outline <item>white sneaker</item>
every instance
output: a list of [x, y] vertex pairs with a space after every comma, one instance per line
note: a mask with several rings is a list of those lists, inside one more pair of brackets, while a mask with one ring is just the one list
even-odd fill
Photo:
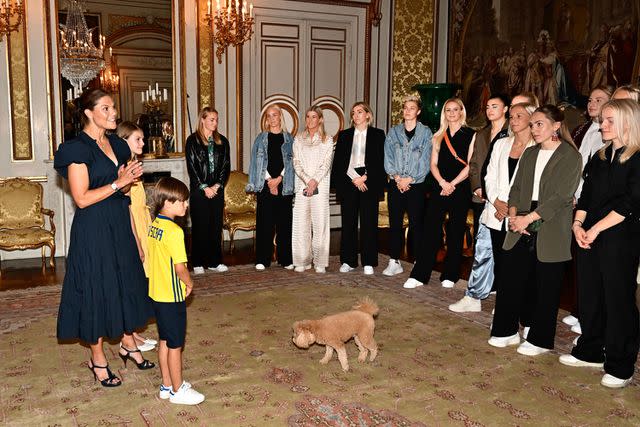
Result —
[[632, 378], [625, 379], [621, 379], [609, 374], [605, 374], [602, 378], [601, 385], [611, 388], [624, 388], [630, 383]]
[[196, 266], [198, 267], [193, 267], [193, 271], [194, 275], [199, 275], [204, 274], [204, 268], [201, 266]]
[[171, 387], [167, 387], [162, 384], [161, 383], [159, 394], [159, 398], [165, 400], [170, 398], [170, 394], [172, 390]]
[[413, 278], [409, 278], [403, 285], [403, 288], [411, 289], [425, 285], [421, 282]]
[[294, 269], [294, 265], [292, 264], [290, 264], [284, 267], [284, 268], [288, 270], [292, 270]]
[[575, 333], [580, 335], [582, 334], [581, 327], [580, 323], [578, 322], [571, 327], [571, 331]]
[[576, 337], [573, 341], [573, 344], [574, 346], [578, 344], [578, 339], [579, 341], [580, 336]]
[[441, 283], [442, 287], [447, 288], [452, 288], [455, 286], [455, 282], [454, 282], [450, 280], [443, 280]]
[[216, 267], [208, 267], [208, 271], [209, 270], [221, 273], [228, 271], [228, 267], [225, 265], [221, 263]]
[[495, 347], [502, 348], [512, 345], [516, 345], [520, 344], [520, 337], [519, 333], [513, 334], [515, 335], [504, 337], [499, 337], [491, 336], [487, 343]]
[[205, 397], [204, 395], [194, 390], [189, 383], [183, 382], [177, 392], [170, 391], [169, 401], [175, 404], [196, 405], [204, 401]]
[[584, 361], [577, 358], [570, 354], [564, 354], [559, 357], [559, 362], [564, 365], [568, 366], [577, 367], [586, 367], [603, 368], [604, 363], [591, 362]]
[[154, 345], [154, 346], [158, 344], [158, 341], [153, 339], [147, 338], [145, 338], [144, 341], [144, 343]]
[[315, 272], [321, 274], [327, 273], [326, 272], [326, 268], [324, 267], [315, 267]]
[[516, 349], [519, 354], [530, 356], [535, 356], [543, 354], [548, 352], [551, 350], [545, 348], [539, 347], [532, 344], [527, 341], [525, 341]]
[[394, 259], [390, 259], [387, 268], [383, 271], [383, 275], [388, 276], [393, 276], [399, 274], [403, 272], [403, 269], [401, 265], [398, 260]]
[[578, 323], [578, 318], [572, 315], [568, 315], [564, 317], [563, 316], [562, 321], [563, 323], [569, 326], [572, 326]]
[[481, 312], [481, 301], [472, 297], [466, 295], [457, 302], [448, 306], [449, 310], [455, 312], [459, 313], [468, 312]]
[[527, 339], [529, 331], [530, 331], [530, 327], [524, 327], [523, 329], [523, 333], [522, 335], [525, 340]]
[[303, 272], [311, 268], [311, 265], [306, 265], [304, 266], [296, 266], [294, 269], [295, 272]]
[[255, 269], [258, 271], [264, 271], [266, 268], [264, 264], [263, 264], [260, 263], [255, 265]]
[[374, 273], [374, 268], [371, 266], [364, 266], [364, 274], [367, 275], [373, 275]]
[[343, 263], [340, 268], [339, 271], [342, 273], [347, 273], [352, 271], [356, 269], [352, 267], [348, 264], [347, 263]]
[[146, 352], [154, 349], [155, 347], [155, 345], [154, 344], [150, 344], [146, 342], [142, 343], [144, 344], [137, 345], [138, 350], [139, 350], [142, 352]]

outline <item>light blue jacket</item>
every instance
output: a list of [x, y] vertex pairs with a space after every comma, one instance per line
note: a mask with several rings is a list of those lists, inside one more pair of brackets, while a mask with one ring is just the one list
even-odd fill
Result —
[[[249, 180], [244, 191], [257, 193], [263, 190], [268, 163], [268, 132], [262, 132], [256, 138], [252, 147], [249, 174]], [[284, 142], [281, 148], [284, 165], [284, 171], [282, 184], [283, 186], [282, 195], [292, 195], [294, 190], [294, 183], [293, 154], [292, 149], [294, 140], [292, 135], [287, 132], [283, 132], [284, 138]]]
[[432, 131], [418, 121], [413, 138], [409, 142], [405, 132], [404, 123], [399, 124], [390, 129], [386, 137], [384, 148], [384, 165], [386, 173], [391, 177], [398, 175], [403, 178], [408, 177], [412, 177], [415, 183], [420, 183], [424, 182], [426, 176], [430, 171], [430, 161], [432, 149]]

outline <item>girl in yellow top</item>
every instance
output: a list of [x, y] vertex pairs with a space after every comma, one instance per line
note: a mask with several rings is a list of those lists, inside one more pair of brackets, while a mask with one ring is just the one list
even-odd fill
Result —
[[[131, 224], [133, 232], [138, 248], [139, 255], [143, 265], [146, 277], [149, 277], [148, 245], [146, 236], [151, 222], [151, 217], [149, 208], [146, 201], [146, 196], [143, 184], [141, 180], [136, 180], [131, 186], [128, 194], [131, 200], [130, 209]], [[141, 128], [129, 121], [124, 121], [119, 124], [116, 131], [118, 136], [127, 142], [131, 152], [132, 160], [142, 153], [144, 142], [144, 134]], [[147, 351], [153, 349], [157, 341], [150, 339], [146, 339], [134, 332], [134, 337], [138, 346], [141, 351]]]

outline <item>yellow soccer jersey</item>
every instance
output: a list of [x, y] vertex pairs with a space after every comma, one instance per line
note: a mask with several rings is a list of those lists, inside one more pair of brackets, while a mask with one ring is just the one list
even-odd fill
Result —
[[180, 280], [175, 271], [175, 264], [188, 262], [184, 242], [184, 233], [181, 227], [169, 218], [159, 214], [149, 228], [147, 237], [149, 252], [149, 297], [157, 302], [181, 302], [185, 300], [186, 288], [185, 284]]

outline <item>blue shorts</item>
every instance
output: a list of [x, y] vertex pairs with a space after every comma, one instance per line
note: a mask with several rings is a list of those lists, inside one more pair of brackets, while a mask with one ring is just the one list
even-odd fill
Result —
[[166, 341], [167, 347], [173, 349], [184, 347], [186, 332], [186, 302], [172, 302], [166, 303], [153, 301], [153, 305], [160, 339]]

